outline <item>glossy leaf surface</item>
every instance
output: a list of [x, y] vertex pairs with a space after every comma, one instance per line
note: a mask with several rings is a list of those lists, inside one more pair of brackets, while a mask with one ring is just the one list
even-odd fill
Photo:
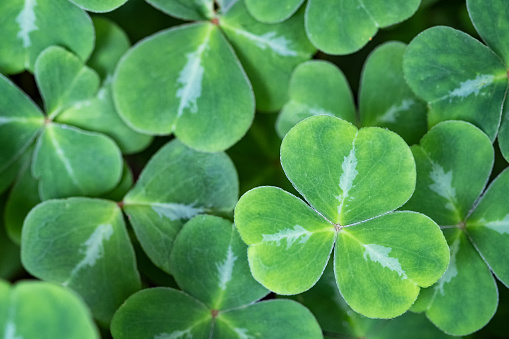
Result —
[[156, 153], [144, 169], [134, 188], [124, 198], [124, 210], [130, 216], [130, 220], [137, 237], [146, 253], [157, 266], [168, 272], [170, 271], [170, 255], [174, 240], [184, 223], [196, 215], [211, 212], [228, 212], [233, 210], [238, 197], [238, 181], [236, 171], [233, 164], [225, 153], [204, 153], [193, 150], [176, 140], [167, 144]]
[[50, 200], [39, 205], [31, 211], [25, 220], [22, 236], [22, 261], [25, 268], [36, 277], [70, 287], [81, 295], [90, 307], [95, 317], [103, 324], [108, 324], [115, 311], [126, 298], [141, 287], [133, 250], [123, 219], [121, 211], [115, 203], [104, 200], [84, 198], [72, 198], [63, 200]]

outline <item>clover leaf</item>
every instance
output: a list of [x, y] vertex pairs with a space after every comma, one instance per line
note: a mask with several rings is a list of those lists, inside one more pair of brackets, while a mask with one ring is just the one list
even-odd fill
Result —
[[[424, 102], [417, 97], [411, 90], [404, 79], [402, 64], [406, 46], [398, 42], [387, 42], [377, 47], [368, 57], [363, 69], [361, 82], [359, 90], [359, 117], [360, 125], [366, 127], [371, 126], [386, 127], [402, 136], [410, 144], [416, 143], [426, 133], [426, 116], [427, 110]], [[309, 116], [325, 114], [341, 118], [353, 123], [357, 120], [355, 116], [355, 108], [350, 88], [341, 70], [334, 65], [323, 61], [309, 61], [298, 66], [295, 70], [290, 81], [289, 94], [290, 99], [283, 108], [276, 124], [277, 131], [281, 138], [298, 122]], [[380, 91], [379, 85], [384, 83], [384, 90]]]
[[22, 281], [13, 286], [0, 279], [0, 332], [6, 338], [32, 338], [49, 339], [58, 338], [81, 339], [93, 339], [100, 338], [98, 331], [92, 320], [88, 309], [81, 299], [74, 293], [64, 288], [51, 283], [32, 281]]
[[275, 23], [283, 21], [287, 19], [296, 12], [301, 5], [305, 0], [283, 0], [276, 2], [268, 0], [245, 0], [246, 6], [252, 16], [257, 20], [261, 22], [270, 23]]
[[2, 42], [0, 46], [0, 72], [10, 74], [18, 73], [26, 69], [33, 72], [37, 57], [45, 49], [53, 45], [65, 46], [78, 56], [82, 60], [86, 60], [93, 50], [94, 42], [94, 30], [89, 16], [83, 10], [66, 0], [5, 0], [0, 3], [0, 12], [2, 16], [0, 20], [0, 29], [3, 33]]
[[113, 10], [119, 7], [124, 4], [128, 0], [69, 0], [73, 3], [79, 7], [85, 10], [93, 12], [108, 12]]
[[299, 123], [287, 134], [281, 146], [281, 163], [288, 178], [309, 204], [286, 192], [274, 187], [255, 188], [242, 196], [235, 209], [235, 223], [243, 240], [249, 245], [248, 256], [253, 277], [269, 289], [280, 294], [294, 294], [303, 292], [313, 286], [321, 276], [334, 246], [335, 274], [340, 293], [354, 310], [369, 317], [388, 318], [397, 316], [405, 312], [415, 300], [421, 287], [428, 287], [438, 280], [446, 269], [449, 255], [445, 240], [437, 225], [429, 217], [411, 212], [390, 212], [404, 204], [413, 193], [415, 184], [415, 164], [409, 148], [401, 138], [394, 133], [380, 128], [366, 128], [359, 130], [347, 122], [331, 116], [313, 116]]
[[238, 198], [238, 180], [236, 171], [233, 164], [225, 153], [205, 153], [193, 150], [176, 139], [163, 147], [154, 155], [142, 172], [136, 184], [127, 194], [124, 198], [122, 204], [139, 241], [145, 252], [155, 265], [167, 272], [171, 272], [170, 253], [176, 236], [186, 221], [198, 214], [207, 213], [227, 213], [232, 211]]
[[488, 43], [488, 47], [467, 34], [449, 27], [433, 27], [421, 33], [410, 43], [404, 58], [405, 77], [413, 91], [427, 102], [430, 109], [428, 117], [429, 128], [444, 120], [462, 120], [470, 122], [483, 130], [493, 142], [499, 127], [504, 99], [508, 86], [508, 70], [507, 61], [509, 57], [504, 39], [507, 24], [506, 20], [509, 10], [506, 2], [502, 0], [491, 1], [489, 5], [477, 0], [467, 0], [470, 17], [479, 34]]
[[[143, 290], [133, 295], [119, 308], [112, 322], [112, 333], [115, 338], [191, 337], [204, 338], [241, 338], [260, 337], [294, 338], [300, 336], [304, 338], [322, 338], [321, 331], [316, 321], [309, 311], [301, 305], [289, 300], [273, 300], [254, 303], [269, 292], [250, 276], [246, 253], [247, 247], [242, 241], [232, 223], [219, 217], [202, 215], [195, 217], [185, 224], [175, 241], [171, 257], [173, 263], [175, 279], [183, 291], [167, 288], [158, 288]], [[146, 326], [138, 326], [141, 320]]]
[[284, 102], [288, 80], [292, 69], [300, 62], [310, 58], [314, 50], [307, 40], [302, 26], [303, 14], [285, 23], [274, 25], [261, 24], [251, 18], [242, 1], [232, 3], [228, 10], [217, 13], [212, 12], [212, 1], [174, 1], [170, 2], [150, 1], [153, 5], [169, 14], [192, 20], [207, 20], [211, 21], [179, 26], [158, 33], [138, 43], [122, 58], [114, 78], [113, 89], [115, 102], [123, 119], [135, 130], [148, 134], [161, 135], [174, 133], [185, 144], [202, 151], [219, 151], [228, 148], [244, 135], [252, 122], [255, 106], [253, 92], [257, 99], [257, 108], [272, 111], [280, 108]]
[[[435, 285], [424, 291], [416, 306], [416, 311], [426, 311], [426, 315], [434, 324], [447, 333], [455, 335], [465, 335], [480, 329], [491, 319], [496, 310], [498, 302], [498, 294], [495, 281], [490, 270], [507, 286], [509, 279], [509, 273], [506, 263], [509, 256], [507, 231], [507, 199], [504, 192], [509, 188], [509, 172], [505, 171], [494, 180], [481, 198], [479, 197], [487, 182], [493, 165], [494, 153], [490, 139], [480, 130], [470, 123], [457, 121], [440, 122], [424, 136], [420, 144], [412, 147], [417, 167], [417, 184], [415, 194], [404, 207], [427, 214], [435, 220], [442, 228], [450, 247], [451, 257], [449, 267], [442, 277]], [[442, 146], [447, 142], [447, 147]]]
[[392, 0], [388, 1], [364, 0], [354, 1], [342, 0], [338, 1], [324, 0], [310, 0], [307, 5], [306, 14], [306, 29], [308, 37], [317, 48], [329, 54], [350, 54], [362, 48], [377, 32], [379, 28], [384, 28], [405, 20], [415, 13], [419, 6], [421, 0]]
[[122, 213], [116, 203], [104, 200], [78, 197], [66, 199], [45, 201], [32, 209], [25, 220], [22, 231], [21, 256], [24, 268], [38, 278], [68, 286], [80, 294], [91, 308], [95, 318], [104, 324], [108, 324], [119, 305], [130, 295], [141, 287], [140, 278], [137, 270], [133, 249], [124, 222]]

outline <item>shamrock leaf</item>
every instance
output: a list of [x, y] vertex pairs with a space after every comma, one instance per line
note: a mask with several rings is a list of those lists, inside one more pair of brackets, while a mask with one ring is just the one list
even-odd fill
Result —
[[404, 70], [407, 81], [414, 92], [428, 102], [429, 109], [428, 122], [430, 128], [442, 120], [462, 120], [470, 122], [483, 130], [494, 141], [500, 122], [503, 103], [508, 86], [507, 64], [503, 62], [509, 59], [506, 44], [503, 40], [506, 33], [504, 28], [507, 24], [506, 20], [509, 9], [504, 0], [496, 0], [487, 5], [480, 1], [468, 1], [469, 14], [480, 36], [487, 42], [487, 46], [463, 32], [447, 27], [433, 27], [421, 33], [410, 43], [404, 58]]
[[94, 42], [94, 30], [89, 16], [81, 9], [66, 0], [5, 0], [0, 3], [0, 12], [2, 16], [0, 20], [0, 29], [3, 33], [2, 43], [0, 47], [0, 72], [10, 74], [18, 73], [24, 70], [34, 71], [35, 62], [39, 54], [48, 47], [54, 45], [66, 46], [82, 60], [86, 60], [93, 50]]
[[0, 333], [3, 333], [4, 338], [32, 338], [49, 339], [58, 338], [81, 339], [95, 339], [100, 337], [97, 329], [91, 318], [89, 311], [81, 299], [74, 293], [62, 287], [50, 283], [33, 281], [24, 281], [12, 286], [7, 282], [0, 280]]
[[273, 187], [256, 188], [242, 196], [235, 210], [235, 223], [243, 240], [249, 245], [248, 256], [253, 276], [267, 288], [279, 294], [294, 294], [303, 292], [313, 286], [322, 274], [335, 243], [335, 275], [340, 292], [354, 310], [369, 317], [388, 318], [398, 316], [407, 310], [415, 300], [421, 287], [428, 287], [438, 280], [447, 267], [448, 252], [445, 240], [437, 225], [426, 216], [410, 212], [387, 213], [403, 205], [413, 193], [415, 182], [415, 164], [409, 148], [402, 139], [392, 132], [378, 128], [366, 128], [359, 130], [347, 122], [331, 116], [315, 116], [300, 122], [286, 135], [281, 147], [281, 162], [286, 174], [294, 186], [311, 206], [295, 196]]
[[275, 23], [283, 21], [287, 19], [294, 14], [304, 1], [305, 0], [282, 0], [276, 2], [268, 0], [246, 0], [245, 2], [248, 9], [250, 13], [256, 20], [267, 23]]
[[61, 200], [51, 200], [41, 203], [30, 212], [24, 222], [22, 234], [21, 252], [23, 265], [31, 274], [39, 278], [67, 286], [78, 292], [85, 300], [98, 320], [104, 324], [108, 324], [119, 305], [130, 295], [141, 287], [133, 250], [124, 222], [122, 213], [115, 202], [80, 197]]
[[384, 28], [405, 20], [415, 13], [419, 6], [421, 0], [392, 0], [388, 1], [364, 0], [355, 1], [341, 0], [337, 1], [325, 0], [310, 0], [307, 5], [306, 14], [306, 29], [308, 37], [317, 48], [329, 54], [350, 54], [362, 48], [377, 32], [379, 28]]
[[154, 264], [167, 272], [171, 271], [169, 256], [176, 236], [186, 221], [198, 214], [207, 213], [228, 213], [233, 209], [238, 197], [238, 178], [233, 164], [225, 153], [204, 153], [196, 151], [176, 140], [169, 143], [158, 151], [145, 167], [133, 189], [128, 192], [123, 201], [124, 209], [143, 248]]
[[490, 268], [505, 285], [509, 282], [509, 276], [506, 264], [509, 254], [506, 249], [509, 245], [504, 229], [506, 228], [507, 200], [505, 193], [509, 184], [508, 170], [494, 180], [481, 198], [479, 197], [487, 182], [493, 165], [494, 153], [490, 139], [481, 131], [470, 123], [457, 121], [440, 122], [424, 136], [420, 144], [412, 147], [417, 167], [417, 184], [415, 194], [404, 207], [428, 214], [442, 227], [450, 247], [451, 257], [448, 269], [437, 283], [425, 291], [419, 299], [416, 310], [425, 311], [428, 318], [443, 331], [455, 335], [466, 335], [482, 328], [492, 317], [496, 310], [498, 302], [498, 293]]
[[[300, 336], [307, 338], [321, 338], [321, 331], [316, 321], [307, 309], [292, 301], [286, 300], [275, 300], [253, 303], [268, 293], [250, 274], [246, 254], [247, 247], [242, 241], [232, 223], [218, 217], [204, 215], [195, 217], [185, 224], [175, 242], [171, 256], [174, 276], [183, 292], [167, 288], [157, 288], [141, 291], [130, 297], [116, 313], [112, 323], [112, 333], [115, 338], [142, 338], [191, 336], [198, 338], [262, 338], [266, 337], [293, 338]], [[136, 325], [140, 320], [151, 325], [142, 328]]]
[[124, 4], [128, 0], [69, 0], [73, 3], [79, 7], [85, 10], [93, 12], [108, 12], [113, 10], [119, 7]]
[[[417, 97], [411, 90], [404, 79], [402, 65], [406, 46], [398, 42], [388, 42], [377, 47], [369, 56], [364, 66], [359, 91], [359, 117], [361, 126], [371, 126], [386, 127], [402, 136], [410, 144], [416, 143], [426, 131], [426, 116], [427, 110], [424, 102]], [[342, 72], [335, 65], [320, 61], [312, 61], [299, 65], [294, 71], [290, 84], [289, 93], [290, 99], [283, 108], [276, 124], [277, 133], [282, 137], [298, 122], [310, 116], [317, 115], [332, 115], [346, 120], [352, 123], [356, 121], [355, 114], [355, 108], [350, 88]], [[380, 92], [379, 86], [383, 82], [385, 90]], [[386, 92], [392, 93], [389, 97]]]

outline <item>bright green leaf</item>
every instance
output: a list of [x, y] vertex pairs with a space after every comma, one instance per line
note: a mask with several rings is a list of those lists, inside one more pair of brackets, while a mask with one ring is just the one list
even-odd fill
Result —
[[502, 0], [493, 0], [489, 1], [475, 0], [467, 0], [468, 11], [473, 24], [485, 43], [499, 56], [504, 60], [506, 65], [509, 65], [509, 21], [506, 19], [509, 18], [509, 2]]
[[44, 100], [46, 113], [50, 119], [54, 118], [61, 112], [73, 104], [91, 97], [97, 92], [100, 81], [98, 75], [91, 69], [85, 66], [81, 60], [73, 54], [60, 47], [50, 47], [42, 52], [38, 58], [35, 65], [35, 75], [39, 89]]
[[379, 28], [383, 28], [405, 20], [415, 13], [419, 6], [421, 0], [387, 0], [383, 1], [375, 0], [309, 0], [306, 12], [306, 29], [309, 38], [317, 48], [329, 54], [350, 54], [362, 48], [377, 32]]
[[0, 170], [0, 194], [6, 191], [16, 178], [19, 172], [27, 157], [27, 154], [29, 151], [31, 156], [30, 147], [23, 155], [18, 157], [14, 162], [12, 162], [7, 166]]
[[494, 162], [494, 150], [488, 137], [480, 130], [471, 124], [460, 121], [449, 121], [439, 123], [428, 132], [422, 139], [420, 144], [412, 147], [417, 169], [417, 183], [415, 193], [403, 208], [425, 213], [442, 226], [452, 226], [460, 224], [465, 218], [487, 183]]
[[78, 296], [66, 289], [50, 283], [34, 281], [24, 281], [12, 286], [5, 282], [0, 280], [0, 333], [7, 339], [35, 338], [44, 339], [64, 338], [69, 339], [92, 339], [101, 338], [86, 306]]
[[0, 72], [9, 74], [18, 73], [26, 69], [33, 72], [36, 59], [41, 52], [48, 47], [54, 45], [64, 46], [74, 52], [83, 60], [87, 59], [93, 49], [94, 43], [94, 31], [91, 19], [83, 10], [66, 0], [11, 0], [0, 2], [0, 30], [2, 34], [2, 43], [0, 47]]
[[122, 212], [114, 202], [103, 200], [84, 198], [72, 198], [63, 200], [50, 200], [39, 205], [30, 212], [25, 221], [22, 234], [22, 261], [25, 268], [33, 275], [44, 280], [55, 282], [71, 288], [79, 293], [88, 304], [96, 318], [104, 324], [108, 324], [115, 311], [126, 298], [141, 287], [133, 250], [123, 219]]
[[406, 49], [404, 44], [397, 42], [388, 42], [378, 47], [370, 54], [364, 66], [359, 94], [359, 112], [361, 125], [365, 127], [372, 126], [385, 127], [399, 134], [410, 144], [416, 144], [427, 131], [427, 108], [425, 103], [417, 97], [408, 86], [403, 75], [403, 55]]
[[93, 17], [93, 22], [96, 34], [95, 49], [87, 63], [92, 68], [98, 73], [103, 81], [114, 74], [116, 66], [120, 59], [130, 47], [130, 42], [128, 37], [124, 31], [114, 22], [102, 17]]
[[2, 145], [2, 150], [0, 153], [0, 172], [7, 170], [7, 167], [13, 164], [22, 154], [32, 142], [42, 127], [44, 122], [44, 118], [42, 112], [30, 98], [20, 90], [9, 80], [0, 74], [0, 145]]
[[213, 0], [173, 0], [169, 1], [165, 0], [146, 0], [147, 2], [163, 12], [181, 19], [190, 20], [196, 20], [200, 21], [209, 19], [214, 16], [214, 9]]
[[211, 331], [212, 317], [210, 310], [202, 303], [183, 292], [169, 288], [158, 287], [141, 291], [128, 298], [124, 304], [117, 311], [112, 321], [111, 332], [115, 339], [134, 339], [203, 338], [208, 338]]
[[210, 151], [224, 150], [240, 139], [246, 132], [253, 119], [254, 109], [254, 101], [249, 82], [232, 50], [218, 28], [210, 23], [198, 23], [174, 28], [159, 33], [142, 41], [131, 49], [120, 62], [114, 81], [113, 88], [115, 101], [120, 114], [128, 125], [141, 132], [152, 134], [168, 134], [173, 133], [184, 143], [199, 150]]
[[295, 301], [287, 300], [270, 300], [268, 301], [260, 302], [247, 307], [229, 311], [222, 312], [218, 315], [211, 338], [217, 339], [256, 338], [268, 338], [289, 339], [300, 338], [313, 339], [323, 338], [321, 330], [316, 320], [309, 310]]
[[290, 129], [297, 123], [305, 118], [315, 115], [327, 115], [336, 116], [352, 123], [355, 123], [355, 107], [351, 90], [346, 79], [341, 70], [331, 63], [324, 61], [309, 61], [298, 65], [292, 74], [289, 86], [289, 96], [290, 100], [284, 106], [277, 120], [276, 128], [279, 135], [282, 139]]
[[283, 21], [289, 18], [293, 14], [294, 14], [304, 1], [305, 0], [282, 0], [278, 1], [266, 0], [245, 0], [246, 6], [252, 16], [257, 20], [261, 22], [270, 23], [275, 23]]
[[509, 162], [509, 100], [505, 100], [504, 105], [501, 124], [498, 134], [498, 141], [499, 147], [504, 158]]
[[509, 269], [508, 265], [509, 259], [509, 200], [507, 196], [509, 189], [509, 170], [506, 170], [492, 182], [468, 219], [466, 224], [466, 228], [471, 239], [474, 245], [495, 275], [501, 281], [507, 286], [509, 286]]
[[286, 101], [288, 85], [292, 71], [298, 64], [311, 58], [315, 51], [314, 47], [310, 44], [305, 34], [303, 22], [304, 14], [302, 10], [285, 22], [278, 24], [264, 24], [256, 21], [248, 12], [243, 1], [239, 1], [234, 4], [225, 15], [219, 18], [219, 24], [235, 50], [251, 82], [256, 98], [256, 106], [259, 111], [278, 111]]
[[433, 27], [419, 34], [408, 46], [404, 59], [404, 70], [406, 79], [413, 91], [427, 102], [429, 107], [428, 124], [431, 127], [444, 120], [464, 120], [472, 123], [483, 130], [493, 142], [497, 132], [501, 117], [502, 106], [508, 84], [506, 68], [492, 51], [478, 41], [466, 34], [448, 27]]
[[426, 315], [440, 330], [453, 335], [466, 335], [482, 328], [492, 317], [496, 310], [498, 302], [498, 294], [495, 281], [487, 266], [479, 256], [467, 238], [464, 232], [458, 229], [445, 229], [444, 233], [450, 246], [451, 258], [447, 270], [438, 282], [434, 286], [422, 291], [427, 293], [428, 304], [426, 308]]
[[114, 201], [121, 201], [133, 186], [134, 181], [132, 172], [127, 163], [124, 163], [122, 174], [119, 184], [112, 190], [102, 195], [101, 198]]
[[82, 9], [93, 12], [108, 12], [113, 10], [119, 7], [124, 4], [128, 0], [69, 0]]
[[380, 128], [364, 128], [360, 130], [346, 121], [331, 116], [315, 116], [307, 119], [296, 125], [285, 137], [281, 146], [281, 162], [286, 175], [296, 188], [313, 207], [331, 222], [344, 226], [378, 216], [399, 207], [407, 201], [413, 193], [415, 185], [415, 164], [409, 148], [403, 140], [394, 133]]
[[373, 219], [351, 227], [344, 228], [339, 232], [335, 252], [335, 272], [341, 294], [354, 310], [366, 316], [376, 318], [392, 318], [400, 315], [410, 308], [417, 297], [421, 287], [428, 287], [438, 280], [447, 268], [449, 254], [446, 242], [440, 230], [432, 220], [424, 215], [411, 212], [396, 212]]
[[245, 243], [249, 246], [248, 255], [251, 271], [254, 277], [267, 288], [279, 294], [296, 294], [308, 289], [316, 283], [323, 272], [333, 247], [336, 236], [334, 226], [324, 219], [300, 199], [276, 187], [259, 187], [245, 193], [239, 201], [235, 209], [235, 223]]
[[176, 140], [169, 143], [158, 151], [149, 162], [141, 174], [135, 186], [124, 198], [124, 209], [144, 250], [152, 261], [166, 272], [170, 272], [170, 255], [174, 240], [184, 223], [196, 215], [211, 212], [228, 212], [233, 210], [238, 197], [238, 181], [236, 171], [233, 164], [225, 153], [204, 153], [196, 151]]
[[113, 141], [104, 135], [84, 131], [65, 125], [49, 123], [45, 127], [38, 140], [34, 153], [32, 168], [32, 173], [39, 182], [39, 194], [43, 200], [77, 195], [96, 196], [113, 189], [119, 181], [122, 171], [122, 158], [119, 150]]
[[212, 309], [221, 310], [236, 308], [249, 304], [268, 294], [267, 290], [254, 280], [250, 272], [246, 255], [247, 247], [241, 239], [232, 223], [218, 217], [202, 215], [194, 217], [185, 225], [175, 241], [171, 256], [171, 262], [172, 272], [177, 282], [182, 289], [207, 305]]

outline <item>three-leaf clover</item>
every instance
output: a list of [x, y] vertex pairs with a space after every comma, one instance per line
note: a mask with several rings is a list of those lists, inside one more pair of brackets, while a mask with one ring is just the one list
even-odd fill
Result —
[[447, 267], [449, 254], [446, 242], [438, 226], [427, 216], [410, 212], [391, 212], [405, 203], [413, 193], [415, 185], [415, 164], [409, 148], [401, 138], [394, 133], [380, 128], [366, 128], [359, 130], [346, 121], [330, 116], [314, 116], [299, 122], [285, 137], [281, 146], [281, 163], [288, 178], [309, 204], [283, 190], [273, 187], [255, 188], [242, 196], [235, 210], [235, 223], [243, 240], [249, 245], [248, 254], [250, 267], [254, 277], [267, 288], [279, 294], [295, 294], [305, 291], [315, 284], [323, 272], [333, 248], [335, 247], [334, 266], [337, 284], [342, 295], [354, 310], [369, 317], [388, 318], [400, 315], [414, 303], [421, 287], [428, 287], [438, 280]]
[[440, 225], [450, 246], [451, 257], [448, 269], [435, 285], [423, 291], [415, 307], [416, 311], [426, 311], [426, 315], [434, 324], [447, 333], [455, 335], [465, 335], [480, 329], [491, 319], [496, 310], [498, 302], [497, 287], [491, 271], [506, 286], [509, 282], [509, 270], [507, 264], [509, 257], [508, 219], [509, 220], [507, 191], [509, 187], [509, 171], [505, 171], [494, 180], [480, 198], [482, 192], [489, 178], [494, 160], [494, 151], [489, 137], [470, 123], [458, 121], [440, 122], [424, 136], [420, 144], [412, 147], [417, 167], [417, 181], [416, 190], [413, 196], [404, 207], [427, 214]]
[[[183, 291], [167, 288], [156, 288], [140, 291], [132, 296], [119, 308], [112, 322], [112, 335], [117, 338], [211, 338], [322, 338], [321, 330], [311, 313], [301, 305], [291, 300], [271, 300], [254, 303], [268, 293], [250, 274], [246, 253], [247, 247], [242, 241], [233, 223], [218, 217], [202, 215], [195, 217], [186, 223], [176, 239], [171, 256], [174, 278]], [[139, 327], [140, 322], [145, 325]]]
[[303, 13], [281, 24], [273, 25], [262, 24], [253, 19], [247, 11], [243, 0], [221, 8], [219, 13], [214, 13], [212, 0], [194, 2], [153, 0], [149, 2], [166, 13], [188, 20], [200, 20], [200, 22], [179, 26], [160, 32], [141, 41], [126, 54], [120, 63], [115, 76], [113, 89], [116, 103], [122, 118], [135, 130], [154, 135], [174, 134], [184, 143], [194, 148], [205, 151], [217, 151], [226, 149], [236, 142], [245, 134], [252, 122], [255, 106], [254, 95], [258, 109], [272, 111], [280, 109], [284, 102], [290, 73], [297, 64], [310, 58], [314, 51], [305, 35], [303, 25]]
[[[502, 0], [494, 0], [487, 3], [481, 0], [467, 0], [468, 11], [474, 26], [486, 45], [463, 32], [447, 27], [433, 27], [421, 33], [409, 44], [404, 60], [404, 69], [406, 78], [410, 86], [416, 94], [428, 102], [429, 109], [428, 122], [430, 128], [443, 120], [462, 120], [470, 122], [483, 130], [493, 142], [495, 138], [501, 121], [501, 114], [508, 86], [509, 52], [507, 34], [509, 27], [507, 19], [509, 15], [509, 2]], [[509, 140], [507, 115], [502, 124], [499, 143], [505, 157], [509, 158]]]

